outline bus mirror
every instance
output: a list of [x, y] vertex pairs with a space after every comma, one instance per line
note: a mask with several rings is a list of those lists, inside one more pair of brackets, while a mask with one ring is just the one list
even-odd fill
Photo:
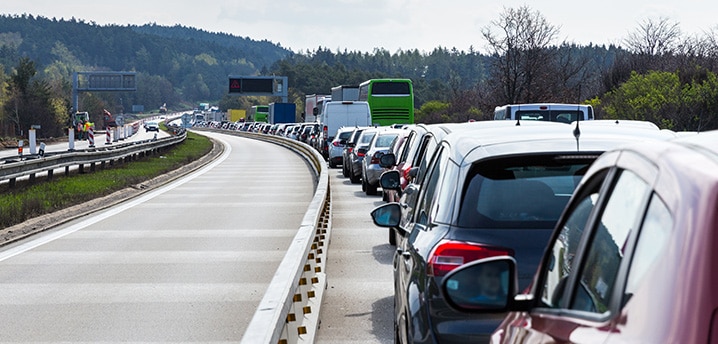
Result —
[[318, 108], [316, 107], [314, 107], [312, 111], [314, 116], [318, 115]]

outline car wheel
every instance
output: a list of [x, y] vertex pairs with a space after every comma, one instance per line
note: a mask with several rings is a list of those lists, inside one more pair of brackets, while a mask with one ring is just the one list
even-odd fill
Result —
[[350, 177], [350, 182], [353, 184], [358, 184], [360, 181], [360, 177], [355, 175], [352, 173], [350, 173], [349, 179]]
[[329, 160], [329, 167], [332, 168], [332, 169], [337, 167], [337, 165], [333, 162], [331, 158]]
[[345, 163], [343, 163], [342, 166], [342, 173], [343, 177], [347, 178], [348, 176], [349, 178], [349, 173], [347, 167]]
[[377, 188], [377, 186], [370, 185], [369, 183], [366, 183], [366, 191], [365, 189], [366, 195], [373, 196], [378, 195]]
[[389, 244], [393, 246], [396, 246], [396, 234], [394, 229], [393, 228], [389, 228]]
[[367, 185], [365, 179], [366, 178], [362, 178], [361, 183], [362, 188], [362, 192], [366, 192], [367, 190]]

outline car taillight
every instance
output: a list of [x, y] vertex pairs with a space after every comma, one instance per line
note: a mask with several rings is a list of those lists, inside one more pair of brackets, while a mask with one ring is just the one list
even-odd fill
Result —
[[406, 180], [410, 179], [409, 178], [409, 172], [411, 169], [411, 165], [409, 164], [405, 164], [404, 166], [403, 164], [402, 170], [403, 178]]
[[362, 150], [363, 149], [358, 149], [357, 152], [357, 156], [360, 157], [364, 157], [366, 155], [366, 151]]
[[485, 258], [504, 255], [513, 256], [514, 254], [513, 250], [505, 248], [493, 247], [470, 243], [457, 241], [442, 240], [433, 250], [429, 256], [427, 270], [427, 275], [438, 277], [443, 276], [454, 269], [466, 263]]
[[353, 151], [353, 147], [348, 147], [347, 150], [347, 151], [350, 155]]
[[338, 141], [334, 141], [333, 143], [332, 141], [332, 145], [336, 147], [341, 147], [341, 145]]

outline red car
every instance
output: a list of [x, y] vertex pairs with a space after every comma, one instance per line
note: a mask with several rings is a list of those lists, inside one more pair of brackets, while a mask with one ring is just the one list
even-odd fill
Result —
[[442, 281], [441, 289], [453, 308], [472, 313], [490, 314], [510, 311], [491, 337], [493, 343], [718, 343], [718, 130], [664, 142], [655, 142], [632, 145], [610, 151], [599, 157], [585, 174], [558, 222], [530, 287], [522, 295], [517, 291], [516, 260], [507, 256], [479, 260], [454, 270]]

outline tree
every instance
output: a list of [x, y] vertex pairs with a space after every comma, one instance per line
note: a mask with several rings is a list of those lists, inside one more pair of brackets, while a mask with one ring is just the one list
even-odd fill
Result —
[[555, 26], [551, 25], [538, 11], [532, 11], [527, 5], [517, 8], [506, 8], [498, 20], [492, 21], [490, 25], [482, 29], [482, 34], [488, 43], [493, 60], [492, 84], [499, 88], [497, 94], [499, 103], [523, 103], [532, 102], [545, 97], [546, 93], [542, 91], [542, 77], [548, 73], [547, 67], [553, 63], [553, 53], [549, 48], [560, 30]]
[[718, 126], [716, 110], [718, 95], [718, 79], [714, 73], [706, 71], [703, 80], [694, 79], [682, 82], [678, 72], [653, 71], [644, 75], [633, 72], [630, 78], [617, 89], [606, 94], [603, 99], [593, 100], [594, 104], [600, 104], [606, 115], [606, 118], [650, 121], [665, 129], [698, 131], [714, 129]]
[[51, 87], [45, 80], [35, 80], [34, 78], [37, 72], [34, 61], [24, 56], [19, 62], [8, 82], [7, 89], [9, 97], [4, 107], [7, 117], [14, 126], [15, 135], [23, 135], [31, 125], [40, 125], [42, 129], [41, 135], [48, 136], [57, 136], [62, 134], [62, 126], [58, 118], [61, 113], [56, 112], [63, 107], [58, 105], [58, 101], [53, 99]]
[[646, 56], [663, 56], [673, 54], [676, 50], [681, 38], [681, 31], [678, 22], [672, 22], [667, 18], [651, 19], [649, 18], [640, 23], [637, 29], [629, 34], [625, 41], [627, 48], [635, 54]]

